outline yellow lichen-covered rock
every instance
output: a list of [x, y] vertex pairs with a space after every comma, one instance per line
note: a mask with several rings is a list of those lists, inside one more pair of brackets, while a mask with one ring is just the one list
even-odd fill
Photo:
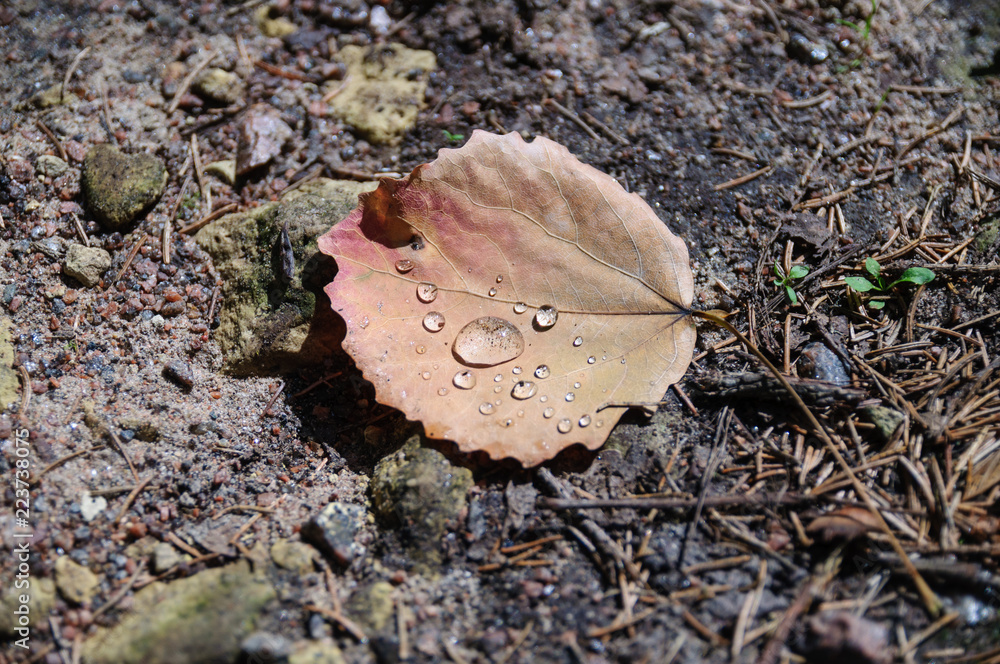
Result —
[[347, 66], [347, 76], [343, 88], [330, 102], [335, 114], [374, 142], [392, 143], [415, 124], [418, 112], [424, 107], [424, 96], [429, 75], [436, 67], [436, 56], [430, 51], [408, 49], [398, 43], [367, 47], [345, 46], [337, 57]]

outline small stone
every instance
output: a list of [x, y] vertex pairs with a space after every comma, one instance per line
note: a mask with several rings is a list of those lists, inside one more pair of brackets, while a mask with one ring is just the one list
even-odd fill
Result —
[[300, 535], [342, 566], [346, 567], [355, 559], [359, 548], [354, 542], [354, 537], [360, 529], [365, 517], [365, 509], [359, 505], [337, 502], [332, 502], [325, 507], [302, 527]]
[[205, 172], [217, 176], [224, 182], [232, 186], [235, 182], [236, 176], [236, 164], [235, 160], [230, 159], [211, 162], [204, 167]]
[[79, 244], [72, 244], [67, 251], [63, 271], [67, 276], [75, 278], [85, 287], [94, 287], [100, 282], [101, 276], [111, 267], [111, 255], [106, 251], [96, 247], [89, 247]]
[[281, 152], [283, 145], [293, 134], [292, 130], [281, 118], [278, 112], [265, 104], [257, 104], [250, 108], [244, 115], [238, 129], [238, 139], [236, 159], [236, 174], [242, 176], [268, 163]]
[[175, 301], [171, 302], [168, 302], [161, 308], [160, 313], [163, 317], [167, 318], [179, 315], [185, 312], [186, 306], [183, 301]]
[[55, 562], [55, 584], [61, 596], [68, 601], [79, 604], [87, 603], [93, 598], [99, 588], [100, 581], [98, 577], [86, 567], [77, 563], [67, 556], [60, 556]]
[[194, 381], [194, 376], [189, 365], [181, 361], [170, 361], [164, 367], [162, 373], [164, 377], [187, 390], [193, 389]]
[[892, 408], [883, 406], [868, 406], [862, 410], [862, 414], [872, 423], [876, 426], [875, 430], [882, 443], [886, 443], [890, 441], [897, 428], [902, 424], [905, 419], [904, 415], [898, 411]]
[[211, 101], [223, 104], [235, 104], [242, 98], [244, 90], [242, 82], [238, 76], [231, 72], [218, 68], [208, 68], [192, 84], [193, 90], [199, 95]]
[[[55, 591], [55, 584], [51, 578], [32, 578], [27, 604], [28, 608], [28, 620], [30, 625], [39, 624], [47, 620], [56, 600]], [[0, 636], [5, 636], [17, 634], [16, 630], [21, 627], [17, 611], [23, 604], [20, 599], [26, 594], [24, 590], [16, 588], [12, 582], [6, 582], [7, 589], [0, 598]]]
[[32, 249], [36, 250], [51, 259], [55, 261], [61, 260], [67, 251], [67, 242], [62, 238], [55, 236], [54, 237], [41, 239], [32, 243]]
[[350, 598], [346, 604], [346, 611], [349, 616], [357, 621], [369, 632], [374, 634], [380, 632], [388, 626], [394, 612], [394, 606], [392, 596], [394, 587], [386, 581], [379, 581], [358, 590]]
[[303, 542], [291, 542], [285, 539], [278, 539], [272, 545], [270, 551], [271, 558], [278, 567], [295, 572], [301, 575], [309, 573], [313, 568], [313, 560], [315, 556], [315, 549]]
[[800, 377], [822, 380], [843, 387], [850, 386], [850, 377], [839, 357], [822, 342], [814, 342], [809, 344], [803, 349], [797, 362], [797, 369]]
[[81, 188], [89, 210], [108, 231], [121, 230], [134, 221], [155, 204], [162, 194], [167, 180], [167, 174], [163, 161], [148, 152], [128, 156], [109, 144], [101, 144], [90, 149], [84, 159], [81, 172]]
[[272, 17], [273, 8], [270, 4], [266, 4], [257, 9], [254, 15], [254, 20], [258, 28], [264, 36], [280, 38], [285, 37], [297, 31], [297, 26], [286, 18], [282, 17]]
[[293, 651], [288, 660], [288, 664], [344, 664], [345, 660], [339, 648], [328, 639], [317, 641], [299, 641], [293, 647]]
[[91, 522], [105, 510], [108, 504], [106, 499], [101, 496], [93, 496], [88, 492], [84, 492], [80, 501], [80, 509], [81, 515], [86, 522]]
[[50, 177], [57, 177], [65, 173], [69, 167], [67, 163], [62, 159], [53, 155], [40, 155], [37, 160], [37, 170], [43, 175]]
[[184, 560], [178, 552], [176, 548], [170, 544], [165, 542], [157, 542], [153, 548], [151, 556], [151, 565], [154, 573], [160, 574], [172, 568]]
[[279, 662], [286, 662], [292, 650], [292, 642], [286, 637], [270, 632], [258, 631], [250, 634], [242, 641], [240, 648], [247, 662], [266, 664], [275, 664]]

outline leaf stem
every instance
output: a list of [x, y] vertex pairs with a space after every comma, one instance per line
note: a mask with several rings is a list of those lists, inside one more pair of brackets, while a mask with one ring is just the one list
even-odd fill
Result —
[[848, 478], [856, 492], [875, 519], [879, 527], [887, 536], [895, 552], [899, 557], [904, 567], [913, 580], [928, 613], [933, 617], [940, 615], [943, 609], [943, 604], [920, 574], [883, 517], [878, 507], [843, 456], [824, 427], [778, 369], [734, 326], [716, 313], [709, 311], [692, 310], [691, 314], [725, 329], [731, 333], [753, 353], [767, 368], [781, 384], [791, 397]]

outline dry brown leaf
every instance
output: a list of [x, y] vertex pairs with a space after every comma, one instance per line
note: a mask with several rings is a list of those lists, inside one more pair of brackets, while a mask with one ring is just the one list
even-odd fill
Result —
[[376, 191], [361, 195], [359, 207], [318, 241], [322, 251], [336, 258], [340, 273], [326, 289], [335, 309], [348, 323], [344, 346], [376, 390], [377, 399], [422, 422], [427, 436], [455, 441], [463, 451], [485, 450], [492, 458], [514, 457], [527, 466], [538, 464], [576, 442], [594, 450], [602, 444], [626, 408], [609, 404], [656, 402], [687, 370], [695, 342], [695, 331], [688, 314], [694, 288], [686, 249], [639, 196], [625, 192], [614, 179], [580, 162], [564, 147], [541, 137], [527, 144], [516, 133], [499, 136], [476, 130], [464, 148], [441, 150], [436, 161], [419, 166], [403, 180], [383, 180]]
[[844, 506], [815, 518], [805, 529], [808, 534], [818, 537], [822, 541], [826, 543], [837, 541], [851, 541], [867, 533], [880, 530], [876, 517], [867, 509], [862, 507]]

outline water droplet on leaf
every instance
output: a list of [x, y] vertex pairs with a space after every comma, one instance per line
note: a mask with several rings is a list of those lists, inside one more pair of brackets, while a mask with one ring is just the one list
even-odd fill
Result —
[[586, 427], [591, 423], [591, 417], [588, 415], [584, 415], [579, 419], [578, 424], [581, 428]]
[[417, 298], [424, 303], [429, 303], [435, 300], [438, 294], [438, 289], [436, 285], [426, 282], [422, 282], [417, 285], [416, 292]]
[[490, 297], [494, 297], [497, 293], [498, 292], [496, 288], [494, 287], [489, 289], [488, 294]]
[[514, 313], [518, 314], [522, 314], [526, 312], [528, 307], [526, 303], [522, 302], [518, 302], [513, 305], [513, 309]]
[[548, 396], [544, 395], [538, 398], [541, 403], [544, 403], [548, 401]]
[[501, 374], [496, 374], [494, 377], [494, 382], [501, 382], [503, 379], [503, 375]]
[[416, 353], [421, 355], [425, 353], [427, 348], [423, 345], [417, 345], [415, 349]]
[[445, 326], [445, 317], [439, 312], [433, 311], [426, 314], [423, 319], [423, 325], [426, 330], [430, 332], [438, 332]]
[[573, 392], [569, 392], [565, 395], [565, 399], [567, 402], [571, 402], [575, 400], [575, 395]]
[[590, 356], [587, 360], [588, 364], [593, 364], [596, 362], [596, 358], [594, 356]]
[[503, 277], [502, 275], [498, 275], [496, 278], [496, 283], [498, 284], [502, 283], [503, 279]]
[[572, 426], [572, 422], [568, 419], [564, 418], [558, 422], [557, 426], [557, 430], [561, 433], [567, 433], [571, 430]]
[[513, 387], [510, 395], [516, 399], [523, 400], [531, 398], [537, 391], [537, 387], [535, 383], [530, 381], [518, 381]]
[[444, 387], [440, 388], [439, 388], [437, 392], [439, 396], [443, 396], [447, 395], [448, 391], [448, 389]]
[[516, 326], [502, 318], [489, 316], [479, 318], [469, 323], [457, 333], [453, 346], [453, 354], [463, 363], [470, 366], [493, 366], [516, 358], [524, 351], [525, 345], [523, 336]]
[[536, 326], [541, 329], [546, 329], [550, 328], [557, 322], [558, 312], [555, 307], [548, 305], [544, 305], [537, 310], [534, 317], [534, 321]]
[[426, 371], [421, 373], [421, 377], [425, 380], [429, 380], [431, 377], [431, 373]]
[[579, 389], [581, 387], [581, 383], [580, 382], [576, 382], [572, 385], [575, 389]]
[[547, 365], [539, 365], [535, 370], [534, 374], [537, 378], [542, 379], [548, 378], [551, 372]]
[[492, 414], [495, 410], [494, 404], [487, 402], [483, 402], [479, 407], [479, 411], [484, 415]]
[[367, 328], [369, 324], [369, 318], [365, 315], [359, 323], [359, 327], [363, 329]]
[[474, 373], [466, 370], [467, 371], [459, 371], [453, 378], [453, 384], [461, 389], [472, 389], [476, 384], [476, 377]]
[[583, 339], [581, 336], [577, 336], [573, 341], [573, 345], [574, 347], [578, 347], [583, 344]]
[[520, 366], [516, 366], [512, 368], [512, 373], [515, 375], [519, 375], [522, 373], [522, 369]]
[[414, 262], [409, 259], [400, 259], [395, 262], [395, 268], [399, 273], [404, 274], [410, 272], [415, 266]]
[[543, 412], [543, 417], [547, 419], [551, 418], [554, 414], [554, 409], [550, 407], [547, 407]]

